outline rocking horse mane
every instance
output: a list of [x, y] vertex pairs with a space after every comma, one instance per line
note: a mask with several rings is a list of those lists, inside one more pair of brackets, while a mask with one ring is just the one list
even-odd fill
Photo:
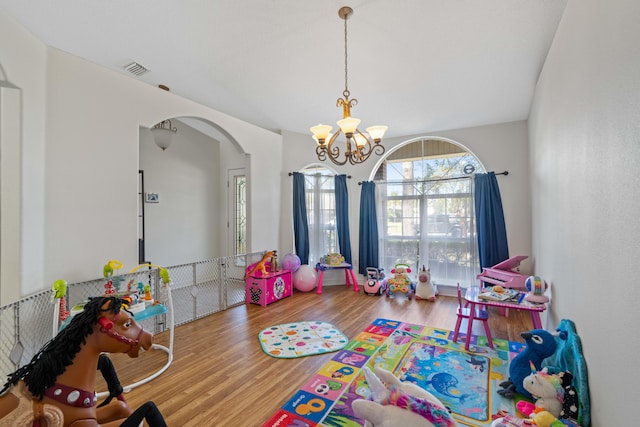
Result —
[[114, 315], [119, 313], [122, 307], [123, 301], [116, 296], [90, 298], [83, 311], [74, 316], [68, 326], [59, 333], [36, 353], [28, 364], [8, 375], [8, 379], [0, 393], [0, 395], [24, 378], [32, 395], [41, 400], [46, 389], [54, 385], [56, 378], [64, 372], [68, 366], [72, 364], [76, 355], [80, 350], [82, 345], [86, 343], [86, 338], [94, 332], [94, 327], [103, 313], [111, 311]]

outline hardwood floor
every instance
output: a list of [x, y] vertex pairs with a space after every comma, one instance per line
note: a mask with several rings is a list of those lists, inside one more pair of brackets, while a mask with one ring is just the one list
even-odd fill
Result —
[[[323, 289], [323, 295], [296, 292], [292, 296], [265, 307], [252, 304], [233, 308], [175, 328], [174, 361], [167, 371], [157, 378], [124, 395], [132, 409], [151, 399], [158, 405], [170, 427], [194, 426], [240, 426], [245, 427], [260, 426], [331, 358], [331, 354], [295, 359], [278, 359], [267, 356], [261, 349], [257, 336], [262, 329], [275, 324], [309, 320], [319, 320], [334, 324], [351, 339], [376, 318], [384, 318], [443, 328], [451, 330], [455, 327], [457, 298], [439, 296], [436, 302], [409, 300], [400, 295], [389, 298], [365, 295], [348, 290], [341, 286], [328, 286]], [[166, 363], [166, 353], [151, 350], [134, 360], [122, 355], [111, 355], [122, 384], [131, 384]], [[490, 327], [494, 337], [522, 342], [519, 333], [533, 328], [528, 313], [513, 312], [506, 318], [493, 311], [490, 317]], [[168, 332], [155, 336], [155, 342], [168, 345]], [[474, 333], [484, 335], [480, 321], [474, 324]], [[100, 382], [101, 390], [107, 389]]]

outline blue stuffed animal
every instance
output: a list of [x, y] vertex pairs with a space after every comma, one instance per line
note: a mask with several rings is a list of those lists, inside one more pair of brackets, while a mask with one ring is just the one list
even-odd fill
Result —
[[555, 336], [543, 329], [537, 329], [521, 333], [526, 344], [526, 348], [514, 357], [509, 366], [509, 380], [504, 382], [500, 383], [501, 390], [498, 390], [498, 394], [508, 398], [513, 398], [515, 391], [532, 400], [531, 394], [523, 388], [523, 380], [532, 373], [530, 361], [538, 372], [542, 369], [542, 361], [555, 353], [557, 345]]

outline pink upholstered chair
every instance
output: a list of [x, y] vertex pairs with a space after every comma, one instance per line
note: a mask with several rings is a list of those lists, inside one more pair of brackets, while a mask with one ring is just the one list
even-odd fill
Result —
[[[454, 331], [453, 341], [457, 343], [460, 328], [463, 319], [469, 320], [471, 308], [467, 307], [461, 295], [461, 289], [458, 282], [457, 287], [458, 306], [457, 309], [457, 319]], [[488, 312], [479, 306], [474, 306], [475, 313], [474, 314], [474, 320], [482, 320], [484, 328], [489, 346], [493, 349], [493, 344], [488, 323]]]

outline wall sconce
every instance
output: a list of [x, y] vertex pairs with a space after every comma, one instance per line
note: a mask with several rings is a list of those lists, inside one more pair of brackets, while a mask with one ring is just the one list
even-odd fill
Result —
[[156, 145], [164, 151], [171, 144], [173, 135], [177, 133], [177, 128], [172, 127], [171, 121], [167, 119], [163, 121], [156, 124], [150, 129], [154, 138]]

